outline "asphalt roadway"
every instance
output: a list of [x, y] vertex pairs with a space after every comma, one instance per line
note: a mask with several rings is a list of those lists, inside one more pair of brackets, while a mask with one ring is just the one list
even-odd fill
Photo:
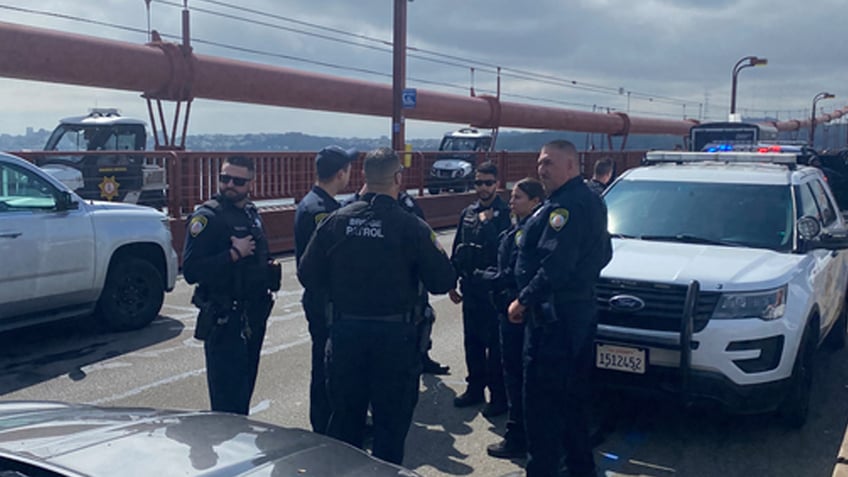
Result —
[[[848, 448], [842, 448], [848, 417], [848, 350], [833, 352], [822, 350], [818, 356], [810, 420], [802, 430], [787, 430], [771, 415], [735, 416], [707, 407], [683, 408], [673, 402], [617, 393], [604, 397], [612, 403], [609, 421], [613, 427], [596, 449], [598, 464], [606, 476], [781, 477], [848, 475], [837, 462], [846, 463]], [[75, 323], [54, 324], [0, 335], [0, 399], [46, 399], [114, 406], [134, 406], [183, 409], [208, 409], [202, 346], [192, 336], [197, 312], [189, 302], [191, 289], [180, 277], [176, 290], [168, 295], [160, 317], [144, 330], [111, 334], [95, 333]], [[485, 446], [499, 440], [506, 418], [485, 419], [478, 408], [457, 409], [452, 406], [453, 398], [464, 389], [461, 310], [443, 295], [431, 298], [437, 314], [432, 357], [451, 367], [451, 376], [422, 376], [420, 398], [406, 444], [405, 465], [426, 476], [500, 476], [521, 469], [522, 460], [498, 460], [486, 456]], [[271, 316], [250, 417], [288, 427], [308, 428], [309, 335], [299, 302], [301, 290], [294, 274], [293, 257], [284, 255], [284, 283]], [[439, 238], [447, 248], [454, 232], [442, 231]]]

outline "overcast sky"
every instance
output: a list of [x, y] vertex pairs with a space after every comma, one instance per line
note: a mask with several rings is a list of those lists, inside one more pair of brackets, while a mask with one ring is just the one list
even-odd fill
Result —
[[[470, 68], [475, 65], [474, 86], [480, 92], [494, 92], [497, 78], [488, 64], [506, 68], [501, 84], [503, 100], [581, 110], [629, 110], [633, 116], [725, 120], [729, 110], [732, 67], [737, 60], [750, 54], [768, 58], [768, 66], [744, 69], [739, 76], [737, 111], [748, 117], [806, 118], [815, 93], [828, 90], [838, 98], [818, 103], [826, 112], [848, 105], [848, 40], [844, 0], [544, 0], [416, 0], [408, 4], [408, 46], [450, 57], [410, 52], [439, 62], [409, 57], [407, 87], [465, 95], [472, 84]], [[391, 46], [370, 39], [392, 42], [393, 0], [188, 0], [195, 52], [389, 84], [392, 68]], [[318, 135], [376, 137], [390, 134], [390, 119], [197, 99], [193, 104], [189, 133], [277, 133], [295, 131]], [[147, 119], [146, 105], [137, 93], [0, 78], [0, 133], [24, 134], [26, 127], [51, 129], [61, 117], [83, 114], [91, 107], [118, 107], [126, 115]], [[147, 13], [144, 0], [0, 0], [0, 21], [141, 44], [146, 41]], [[151, 27], [165, 34], [179, 35], [181, 0], [151, 0]], [[407, 120], [407, 138], [436, 137], [458, 125]], [[14, 7], [98, 21], [139, 30], [135, 32], [72, 20], [18, 11]], [[201, 42], [205, 40], [273, 54], [250, 54]], [[533, 76], [565, 80], [540, 82], [524, 79]]]

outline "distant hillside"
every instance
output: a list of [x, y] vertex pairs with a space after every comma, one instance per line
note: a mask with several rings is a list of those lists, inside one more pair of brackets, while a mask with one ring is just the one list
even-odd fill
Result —
[[[328, 145], [334, 144], [347, 148], [355, 148], [361, 151], [365, 151], [384, 146], [390, 146], [392, 140], [385, 136], [378, 138], [353, 138], [317, 136], [294, 132], [280, 134], [266, 133], [237, 135], [211, 134], [189, 135], [186, 142], [188, 150], [210, 151], [316, 151]], [[536, 151], [545, 143], [555, 139], [566, 139], [571, 141], [580, 149], [591, 149], [608, 150], [606, 135], [551, 131], [545, 132], [522, 132], [506, 131], [499, 134], [496, 146], [496, 150], [523, 151]], [[42, 129], [23, 135], [0, 134], [0, 151], [41, 150], [49, 137], [50, 131]], [[627, 149], [669, 148], [681, 142], [678, 138], [670, 136], [649, 136], [641, 135], [628, 138]], [[428, 139], [408, 139], [414, 150], [436, 150], [442, 138], [430, 138]], [[614, 146], [617, 150], [621, 143], [621, 138], [614, 138]], [[148, 149], [152, 149], [152, 137], [148, 142]]]
[[[384, 146], [390, 146], [391, 140], [385, 136], [377, 138], [352, 138], [315, 136], [294, 132], [280, 134], [271, 133], [235, 135], [211, 134], [189, 135], [187, 139], [188, 150], [212, 151], [316, 151], [327, 145], [335, 144], [347, 148], [354, 147], [361, 151], [365, 151]], [[579, 150], [610, 150], [606, 135], [555, 131], [532, 132], [504, 131], [498, 135], [496, 150], [521, 151], [538, 151], [543, 144], [555, 139], [565, 139], [574, 143]], [[41, 150], [51, 132], [42, 129], [23, 135], [0, 134], [0, 151]], [[666, 135], [633, 135], [627, 138], [626, 150], [669, 149], [682, 144], [682, 138]], [[817, 146], [821, 148], [844, 146], [846, 136], [846, 124], [822, 126], [817, 131]], [[407, 139], [414, 149], [424, 151], [437, 149], [441, 138]], [[783, 139], [804, 139], [808, 136], [806, 131], [780, 134]], [[618, 150], [623, 139], [616, 136], [613, 140], [613, 149]], [[148, 142], [148, 149], [152, 148], [152, 138]]]

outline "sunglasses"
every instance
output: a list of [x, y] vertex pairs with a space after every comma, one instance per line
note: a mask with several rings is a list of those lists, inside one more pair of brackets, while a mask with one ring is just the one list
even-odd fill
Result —
[[219, 183], [224, 184], [231, 182], [236, 186], [243, 186], [251, 180], [249, 178], [245, 178], [232, 176], [225, 174], [220, 174], [218, 180], [219, 178]]
[[497, 180], [475, 180], [474, 183], [475, 186], [481, 186], [486, 185], [484, 186], [490, 187], [496, 184]]

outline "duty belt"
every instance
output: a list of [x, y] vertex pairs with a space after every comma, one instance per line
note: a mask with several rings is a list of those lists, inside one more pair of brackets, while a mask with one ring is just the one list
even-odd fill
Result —
[[554, 301], [577, 301], [594, 300], [594, 288], [586, 288], [584, 289], [561, 291], [557, 291], [553, 293]]
[[341, 321], [353, 320], [354, 321], [374, 321], [385, 322], [408, 323], [414, 323], [415, 315], [411, 312], [405, 312], [407, 313], [402, 313], [387, 315], [379, 315], [369, 316], [344, 313], [337, 313], [336, 318]]

